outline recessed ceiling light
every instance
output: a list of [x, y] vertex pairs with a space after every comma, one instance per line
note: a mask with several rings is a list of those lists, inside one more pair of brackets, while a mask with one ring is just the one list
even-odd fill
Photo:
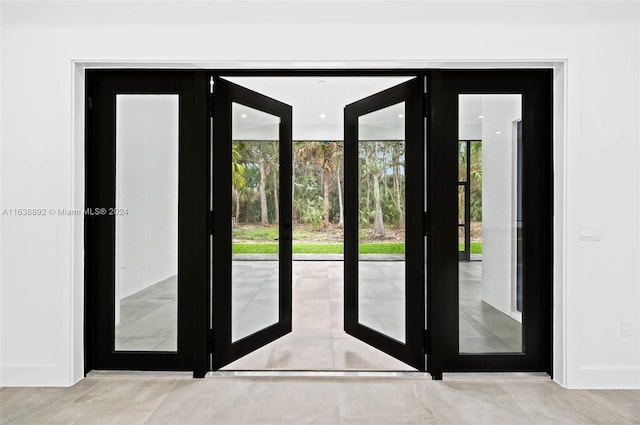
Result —
[[325, 117], [326, 119], [326, 114], [322, 113], [320, 114], [320, 118], [324, 119]]
[[242, 118], [247, 118], [247, 114], [244, 113], [242, 114], [241, 115]]
[[481, 119], [483, 118], [483, 115], [478, 115], [478, 118]]
[[496, 131], [496, 133], [497, 135], [502, 134], [502, 131]]
[[402, 113], [400, 114], [398, 114], [398, 118], [403, 118], [404, 116]]

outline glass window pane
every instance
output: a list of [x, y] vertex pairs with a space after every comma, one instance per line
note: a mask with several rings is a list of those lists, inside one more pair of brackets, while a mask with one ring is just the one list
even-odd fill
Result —
[[232, 103], [232, 199], [230, 224], [232, 228], [232, 320], [231, 339], [235, 342], [278, 322], [279, 318], [279, 197], [279, 117], [236, 103]]
[[465, 227], [463, 226], [459, 226], [458, 229], [458, 247], [460, 252], [464, 252], [465, 250]]
[[359, 176], [361, 176], [359, 187], [359, 256], [358, 287], [359, 323], [371, 328], [402, 343], [406, 343], [405, 320], [405, 158], [405, 104], [403, 102], [359, 117], [358, 128]]
[[466, 222], [465, 217], [465, 184], [459, 184], [458, 187], [458, 224], [463, 224]]
[[473, 257], [473, 256], [482, 254], [482, 141], [471, 141], [469, 146], [470, 156], [470, 179], [469, 183], [470, 189], [470, 227], [471, 249], [472, 259], [478, 259], [481, 257]]
[[471, 261], [459, 261], [459, 348], [461, 353], [523, 353], [522, 334], [523, 313], [521, 305], [523, 280], [521, 255], [522, 251], [521, 193], [521, 168], [518, 159], [521, 154], [519, 128], [522, 124], [522, 96], [518, 94], [489, 94], [485, 95], [459, 95], [459, 140], [469, 140], [470, 212]]
[[116, 155], [115, 278], [115, 350], [132, 351], [177, 351], [177, 298], [178, 278], [177, 274], [178, 200], [178, 157], [179, 95], [116, 95]]
[[458, 146], [458, 182], [466, 182], [467, 176], [467, 141], [459, 141]]

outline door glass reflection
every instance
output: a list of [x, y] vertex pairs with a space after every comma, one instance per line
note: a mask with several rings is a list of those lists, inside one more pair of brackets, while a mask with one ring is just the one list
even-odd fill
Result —
[[178, 287], [177, 248], [178, 226], [178, 161], [179, 95], [116, 95], [116, 143], [115, 246], [115, 350], [130, 351], [177, 351], [177, 299]]
[[402, 343], [406, 343], [405, 320], [405, 138], [405, 104], [403, 102], [359, 117], [358, 128], [359, 222], [358, 304], [358, 322]]
[[521, 156], [522, 96], [518, 94], [488, 94], [484, 95], [459, 95], [459, 127], [458, 132], [459, 156], [464, 154], [464, 161], [458, 159], [459, 171], [458, 183], [463, 187], [465, 196], [458, 196], [459, 221], [464, 214], [466, 220], [461, 231], [471, 246], [464, 246], [470, 254], [459, 261], [459, 353], [520, 353], [524, 351], [522, 340], [522, 253]]
[[230, 212], [232, 231], [232, 319], [231, 340], [235, 342], [278, 322], [279, 318], [279, 170], [279, 117], [236, 103], [232, 103], [232, 203]]

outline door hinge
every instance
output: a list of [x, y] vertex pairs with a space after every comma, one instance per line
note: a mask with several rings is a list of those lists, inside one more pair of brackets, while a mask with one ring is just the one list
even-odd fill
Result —
[[207, 225], [208, 229], [208, 233], [209, 235], [213, 235], [214, 233], [214, 213], [213, 211], [209, 211], [208, 216], [208, 221]]
[[210, 354], [212, 354], [214, 350], [214, 333], [213, 329], [210, 329], [209, 332], [207, 342], [208, 347], [207, 347], [209, 355]]
[[430, 351], [430, 343], [429, 345], [430, 339], [430, 333], [428, 329], [425, 329], [423, 333], [423, 347], [424, 353], [429, 353]]
[[429, 236], [430, 232], [430, 217], [429, 212], [423, 212], [423, 235], [425, 236]]
[[92, 109], [93, 107], [93, 101], [92, 97], [87, 97], [87, 105], [89, 109]]

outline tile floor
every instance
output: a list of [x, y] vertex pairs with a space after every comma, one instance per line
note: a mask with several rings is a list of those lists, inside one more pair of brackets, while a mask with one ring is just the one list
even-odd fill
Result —
[[[229, 365], [227, 369], [261, 370], [265, 369], [413, 370], [400, 362], [346, 334], [343, 330], [343, 261], [293, 261], [293, 329], [292, 333]], [[175, 276], [123, 299], [121, 303], [121, 321], [116, 330], [116, 348], [123, 350], [176, 350], [176, 281]], [[521, 328], [520, 323], [482, 301], [482, 262], [460, 262], [460, 346], [462, 352], [500, 352], [519, 351], [521, 344]], [[252, 258], [233, 262], [232, 314], [233, 318], [232, 339], [237, 340], [276, 322], [278, 315], [278, 263], [265, 258]], [[360, 322], [400, 341], [404, 341], [404, 261], [369, 260], [360, 262]]]
[[[410, 371], [415, 369], [376, 349], [346, 334], [343, 329], [343, 263], [339, 261], [294, 261], [293, 266], [293, 313], [291, 333], [228, 365], [223, 370], [383, 370]], [[390, 278], [386, 280], [384, 272], [402, 265], [401, 262], [375, 262], [368, 262], [367, 267], [378, 269], [370, 272], [384, 279], [378, 279], [377, 284], [370, 284], [366, 297], [368, 301], [381, 296], [392, 296], [397, 293], [403, 294]], [[260, 314], [250, 313], [244, 309], [245, 321], [271, 324], [263, 321], [264, 310], [260, 310]], [[245, 269], [244, 277], [251, 274], [250, 268], [262, 269], [262, 262], [247, 262], [248, 264], [237, 264]], [[264, 292], [257, 287], [254, 292], [256, 298], [265, 298]], [[388, 307], [390, 301], [380, 298], [378, 305]], [[377, 312], [370, 309], [370, 321], [377, 320]], [[402, 323], [388, 324], [390, 329], [397, 329]]]
[[70, 388], [0, 388], [0, 421], [3, 425], [76, 424], [122, 424], [126, 425], [145, 424], [328, 424], [506, 424], [596, 424], [609, 425], [640, 424], [640, 391], [624, 390], [566, 390], [549, 379], [462, 379], [437, 381], [416, 377], [266, 377], [220, 377], [197, 379], [179, 376], [108, 376], [87, 377]]

